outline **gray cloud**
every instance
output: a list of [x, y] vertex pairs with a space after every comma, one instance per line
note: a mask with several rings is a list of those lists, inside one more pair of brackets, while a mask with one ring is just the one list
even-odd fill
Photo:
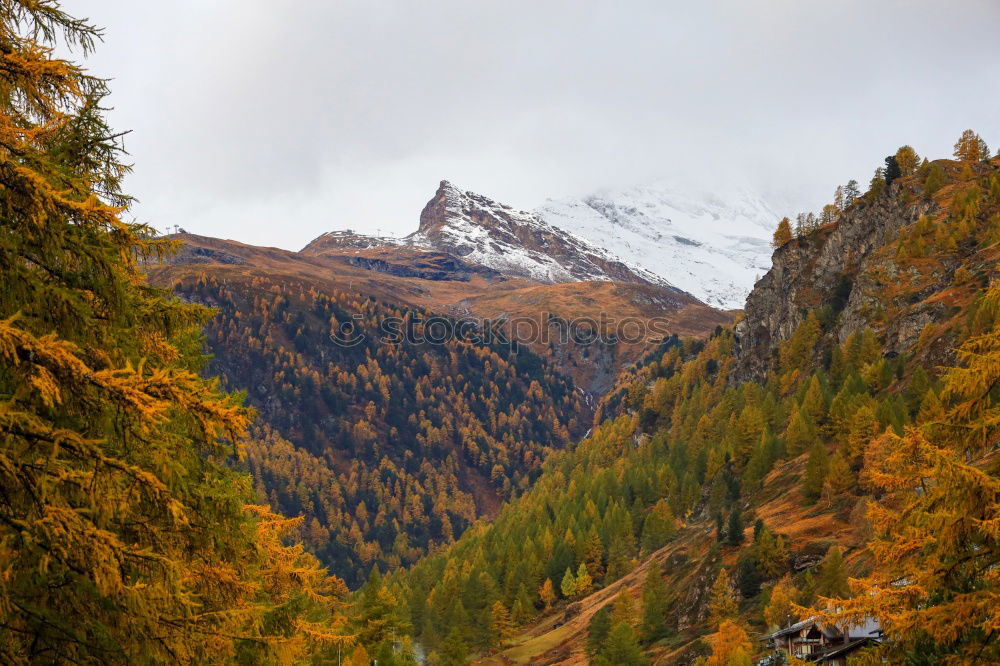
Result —
[[905, 142], [933, 157], [948, 155], [960, 130], [973, 126], [992, 145], [1000, 141], [1000, 86], [996, 86], [1000, 5], [994, 1], [733, 0], [708, 2], [423, 1], [345, 1], [180, 0], [170, 3], [94, 0], [81, 9], [66, 1], [67, 8], [107, 28], [106, 42], [87, 63], [95, 73], [113, 78], [114, 126], [134, 130], [126, 144], [137, 166], [128, 187], [140, 200], [133, 214], [162, 228], [176, 223], [193, 232], [297, 249], [323, 231], [341, 227], [406, 233], [415, 227], [419, 211], [442, 177], [521, 207], [531, 208], [546, 198], [665, 179], [700, 188], [749, 181], [781, 205], [819, 208], [835, 186], [853, 177], [865, 183], [884, 156]]

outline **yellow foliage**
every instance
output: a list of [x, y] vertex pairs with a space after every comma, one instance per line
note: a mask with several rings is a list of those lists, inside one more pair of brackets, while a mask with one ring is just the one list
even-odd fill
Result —
[[[990, 449], [1000, 432], [1000, 410], [991, 393], [1000, 378], [1000, 327], [989, 332], [969, 339], [957, 352], [962, 366], [948, 369], [942, 378], [951, 407], [941, 421], [907, 428], [902, 437], [888, 431], [869, 445], [865, 461], [865, 478], [879, 493], [879, 500], [870, 504], [869, 517], [875, 536], [868, 546], [876, 566], [869, 576], [850, 581], [853, 596], [822, 612], [826, 620], [839, 625], [862, 622], [869, 617], [877, 618], [889, 640], [881, 653], [892, 662], [916, 651], [940, 663], [993, 663], [1000, 660], [1000, 644], [994, 639], [1000, 627], [1000, 493], [997, 462]], [[984, 298], [987, 308], [1000, 304], [1000, 288], [992, 287]]]
[[721, 623], [717, 632], [711, 635], [707, 639], [711, 648], [711, 654], [706, 663], [707, 666], [736, 666], [750, 663], [750, 656], [752, 652], [752, 645], [746, 631], [738, 624], [731, 620], [726, 620]]

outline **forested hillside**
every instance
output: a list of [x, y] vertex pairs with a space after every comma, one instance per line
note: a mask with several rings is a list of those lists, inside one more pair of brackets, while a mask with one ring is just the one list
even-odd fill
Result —
[[[972, 129], [961, 134], [951, 159], [928, 161], [907, 145], [885, 159], [864, 193], [850, 180], [821, 211], [778, 221], [771, 270], [757, 282], [740, 317], [720, 312], [535, 217], [443, 183], [408, 245], [347, 233], [326, 233], [301, 253], [185, 234], [171, 239], [134, 220], [122, 136], [107, 124], [108, 84], [66, 58], [90, 54], [103, 33], [50, 0], [0, 1], [0, 601], [0, 661], [4, 664], [331, 664], [405, 666], [544, 664], [749, 666], [800, 663], [758, 637], [808, 617], [809, 659], [830, 657], [811, 648], [835, 633], [851, 664], [1000, 664], [1000, 159]], [[527, 318], [586, 336], [511, 343], [475, 317]], [[626, 340], [621, 322], [635, 324], [640, 333]]]
[[573, 450], [552, 455], [530, 491], [440, 555], [429, 557], [393, 581], [397, 594], [407, 597], [413, 631], [429, 646], [447, 652], [498, 652], [517, 663], [690, 663], [701, 654], [712, 664], [746, 664], [760, 649], [752, 637], [813, 608], [856, 620], [877, 617], [888, 639], [876, 652], [895, 664], [918, 660], [986, 663], [996, 659], [997, 587], [992, 572], [998, 564], [995, 387], [1000, 359], [996, 331], [1000, 291], [992, 287], [1000, 239], [1000, 160], [990, 159], [981, 138], [968, 131], [956, 146], [956, 160], [921, 161], [905, 146], [877, 172], [867, 193], [831, 204], [822, 217], [802, 216], [796, 229], [785, 219], [775, 237], [774, 267], [751, 294], [744, 320], [708, 340], [675, 346], [629, 374], [601, 407], [601, 425]]
[[[494, 515], [500, 503], [526, 489], [547, 455], [583, 435], [591, 417], [579, 391], [547, 361], [526, 349], [477, 339], [483, 332], [470, 329], [452, 337], [446, 328], [454, 323], [440, 317], [425, 330], [432, 313], [388, 304], [354, 293], [316, 291], [308, 283], [255, 276], [245, 279], [212, 275], [180, 281], [173, 290], [184, 299], [214, 306], [217, 313], [207, 328], [207, 343], [214, 357], [207, 370], [222, 377], [229, 389], [244, 389], [266, 427], [247, 446], [247, 463], [261, 497], [283, 513], [304, 517], [302, 537], [319, 557], [355, 585], [366, 579], [373, 565], [391, 569], [414, 562], [436, 545], [448, 544], [478, 517]], [[413, 329], [397, 341], [386, 337]]]

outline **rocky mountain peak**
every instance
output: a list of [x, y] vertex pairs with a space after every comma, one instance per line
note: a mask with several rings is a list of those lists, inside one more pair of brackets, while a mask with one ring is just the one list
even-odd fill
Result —
[[[470, 225], [480, 226], [501, 234], [512, 234], [518, 224], [531, 224], [537, 221], [529, 213], [515, 210], [511, 207], [470, 191], [464, 191], [446, 180], [442, 180], [435, 194], [421, 212], [418, 233], [432, 234], [440, 232], [447, 227], [461, 228]], [[507, 241], [514, 241], [513, 237]]]
[[462, 190], [445, 179], [421, 212], [419, 230], [405, 239], [407, 243], [453, 254], [469, 262], [480, 264], [510, 276], [525, 277], [549, 283], [597, 280], [671, 286], [667, 282], [648, 271], [627, 265], [610, 252], [571, 233], [548, 224], [533, 213], [518, 210], [477, 193]]

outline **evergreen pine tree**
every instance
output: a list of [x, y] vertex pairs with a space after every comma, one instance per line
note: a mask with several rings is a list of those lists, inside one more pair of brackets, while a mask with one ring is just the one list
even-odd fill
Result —
[[737, 565], [735, 575], [735, 582], [741, 596], [746, 599], [752, 598], [759, 594], [762, 578], [758, 560], [756, 554], [756, 549], [749, 549], [741, 552], [737, 561]]
[[597, 666], [647, 666], [649, 662], [644, 655], [638, 641], [635, 631], [631, 625], [623, 622], [614, 625], [608, 635], [604, 645], [602, 646], [593, 662]]
[[842, 599], [850, 596], [850, 590], [845, 572], [843, 568], [843, 559], [842, 552], [839, 546], [834, 546], [827, 553], [821, 565], [819, 575], [816, 582], [816, 594], [823, 597], [838, 599]]
[[669, 630], [667, 619], [668, 592], [660, 564], [654, 560], [650, 565], [644, 582], [642, 596], [642, 618], [640, 628], [641, 637], [644, 642], [651, 643], [665, 637]]
[[857, 181], [852, 179], [846, 185], [844, 191], [844, 208], [849, 207], [860, 195], [860, 189]]
[[440, 659], [436, 662], [440, 666], [468, 666], [471, 662], [469, 657], [468, 648], [464, 640], [458, 627], [454, 627], [450, 632], [441, 649]]
[[745, 540], [744, 529], [740, 512], [738, 507], [734, 507], [730, 513], [727, 531], [727, 543], [732, 546], [739, 546]]
[[808, 502], [814, 502], [820, 497], [828, 467], [829, 455], [825, 445], [821, 442], [816, 442], [811, 449], [803, 480], [803, 492]]
[[588, 626], [587, 653], [592, 657], [597, 655], [604, 643], [611, 629], [612, 624], [611, 615], [612, 615], [610, 605], [605, 605], [594, 613]]

